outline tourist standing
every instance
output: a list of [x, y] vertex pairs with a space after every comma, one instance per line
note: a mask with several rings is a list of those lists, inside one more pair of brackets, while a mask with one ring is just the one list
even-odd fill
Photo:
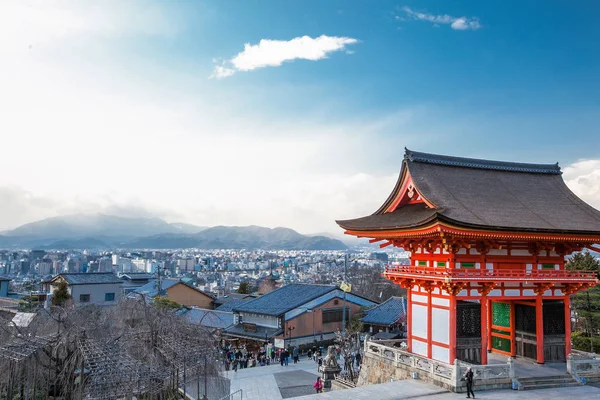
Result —
[[299, 350], [297, 346], [293, 349], [293, 353], [294, 363], [295, 364], [299, 362]]
[[466, 373], [465, 372], [465, 377], [467, 388], [467, 398], [475, 397], [473, 390], [473, 379], [474, 375], [472, 370], [471, 367], [468, 367]]
[[359, 367], [360, 367], [360, 365], [362, 357], [360, 353], [361, 352], [357, 352], [356, 357], [355, 355], [356, 366]]
[[284, 362], [285, 366], [288, 366], [289, 362], [289, 358], [290, 354], [288, 350], [286, 349], [283, 354]]

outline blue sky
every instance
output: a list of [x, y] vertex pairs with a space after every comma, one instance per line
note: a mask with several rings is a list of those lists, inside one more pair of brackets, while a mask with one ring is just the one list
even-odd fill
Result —
[[0, 57], [5, 70], [0, 77], [0, 108], [9, 117], [0, 119], [0, 133], [10, 149], [29, 149], [27, 163], [17, 150], [0, 160], [0, 167], [13, 173], [0, 178], [1, 229], [44, 217], [75, 212], [102, 212], [127, 215], [155, 215], [170, 220], [202, 224], [289, 226], [304, 232], [335, 231], [334, 219], [355, 217], [375, 211], [393, 187], [404, 148], [473, 157], [538, 162], [561, 162], [569, 186], [590, 203], [600, 207], [600, 46], [597, 2], [481, 1], [209, 1], [106, 1], [100, 6], [91, 2], [13, 2], [0, 4], [0, 45], [6, 49]]

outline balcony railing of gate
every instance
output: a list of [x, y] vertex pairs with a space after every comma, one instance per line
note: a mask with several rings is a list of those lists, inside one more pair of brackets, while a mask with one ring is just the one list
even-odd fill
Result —
[[409, 266], [399, 266], [395, 267], [386, 267], [385, 275], [407, 277], [413, 277], [423, 279], [449, 280], [472, 281], [519, 281], [524, 280], [550, 282], [556, 281], [565, 282], [591, 282], [597, 282], [596, 273], [593, 271], [551, 270], [540, 270], [534, 269], [530, 270], [522, 269], [501, 270], [497, 269], [457, 269], [459, 268], [452, 269], [441, 267]]

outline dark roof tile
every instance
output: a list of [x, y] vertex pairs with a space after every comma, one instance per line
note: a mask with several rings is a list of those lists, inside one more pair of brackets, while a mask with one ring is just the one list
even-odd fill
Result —
[[368, 324], [386, 326], [391, 325], [396, 323], [406, 315], [406, 300], [402, 297], [391, 297], [391, 298], [367, 311], [367, 315], [361, 319], [361, 322]]
[[233, 308], [233, 311], [248, 312], [269, 315], [278, 316], [283, 314], [331, 291], [336, 290], [337, 286], [327, 285], [295, 284], [289, 284], [284, 286], [250, 301]]

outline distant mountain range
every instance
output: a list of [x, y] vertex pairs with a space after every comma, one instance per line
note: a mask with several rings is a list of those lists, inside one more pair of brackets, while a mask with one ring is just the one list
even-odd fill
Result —
[[196, 248], [205, 249], [223, 249], [308, 250], [343, 250], [347, 248], [342, 241], [321, 235], [307, 236], [287, 228], [268, 228], [256, 226], [239, 227], [231, 226], [219, 226], [210, 228], [180, 223], [173, 224], [157, 218], [127, 218], [101, 214], [76, 214], [67, 216], [55, 217], [26, 224], [15, 229], [0, 233], [0, 248], [18, 247], [23, 248], [56, 249], [93, 249], [112, 248], [157, 249]]

